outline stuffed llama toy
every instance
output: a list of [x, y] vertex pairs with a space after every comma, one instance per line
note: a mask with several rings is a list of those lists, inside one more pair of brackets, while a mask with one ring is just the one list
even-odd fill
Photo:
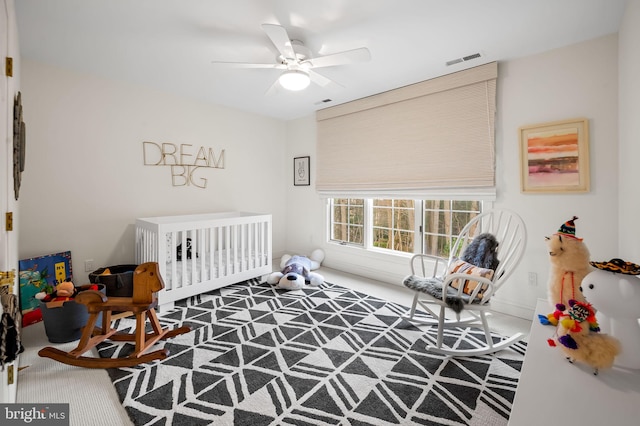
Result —
[[274, 285], [276, 289], [297, 290], [303, 288], [308, 284], [312, 286], [318, 286], [324, 282], [324, 278], [319, 274], [311, 271], [319, 268], [324, 258], [324, 253], [321, 249], [317, 249], [312, 252], [310, 257], [296, 255], [292, 256], [286, 254], [282, 256], [280, 265], [281, 271], [270, 274], [267, 279], [267, 283]]
[[583, 279], [592, 269], [589, 263], [590, 253], [582, 239], [575, 236], [575, 226], [574, 221], [579, 218], [575, 216], [570, 220], [564, 223], [557, 232], [550, 237], [545, 237], [548, 249], [551, 267], [547, 290], [549, 303], [557, 308], [553, 314], [539, 316], [541, 323], [546, 324], [557, 325], [559, 317], [568, 305], [569, 300], [585, 302], [580, 286]]
[[[557, 340], [561, 349], [571, 363], [576, 361], [586, 364], [594, 369], [593, 374], [597, 375], [599, 370], [612, 367], [615, 357], [621, 352], [620, 342], [615, 338], [603, 333], [599, 333], [600, 329], [596, 320], [596, 315], [592, 305], [586, 302], [579, 302], [572, 299], [568, 301], [569, 305], [568, 310], [560, 316], [557, 329]], [[549, 339], [550, 346], [556, 346], [554, 339]]]

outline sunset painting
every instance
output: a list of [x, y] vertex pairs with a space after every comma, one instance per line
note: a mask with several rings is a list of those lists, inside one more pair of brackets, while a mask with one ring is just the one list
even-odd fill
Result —
[[566, 185], [579, 185], [578, 140], [578, 128], [567, 128], [562, 130], [529, 134], [527, 142], [528, 152], [528, 164], [529, 184], [533, 186]]
[[586, 130], [586, 120], [541, 126], [533, 126], [521, 129], [521, 147], [523, 156], [522, 165], [523, 190], [532, 192], [555, 191], [581, 191], [588, 190], [588, 153], [585, 140]]

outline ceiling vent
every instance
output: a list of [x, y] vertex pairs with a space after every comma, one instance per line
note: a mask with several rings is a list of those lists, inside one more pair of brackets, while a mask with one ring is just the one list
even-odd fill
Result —
[[332, 99], [327, 99], [329, 98], [322, 100], [315, 103], [315, 105], [322, 105], [320, 104], [332, 102]]
[[449, 66], [463, 62], [465, 62], [479, 58], [482, 56], [480, 53], [475, 53], [463, 57], [454, 59], [446, 62], [446, 65]]

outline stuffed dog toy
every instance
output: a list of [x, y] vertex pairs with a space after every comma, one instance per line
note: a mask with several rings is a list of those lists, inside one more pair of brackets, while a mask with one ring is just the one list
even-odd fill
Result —
[[324, 258], [324, 252], [319, 249], [313, 252], [310, 257], [296, 255], [292, 256], [288, 255], [283, 256], [280, 263], [281, 271], [270, 274], [266, 281], [270, 284], [275, 286], [276, 289], [297, 290], [305, 287], [306, 285], [317, 286], [324, 282], [324, 278], [319, 274], [311, 271], [320, 267], [320, 264]]

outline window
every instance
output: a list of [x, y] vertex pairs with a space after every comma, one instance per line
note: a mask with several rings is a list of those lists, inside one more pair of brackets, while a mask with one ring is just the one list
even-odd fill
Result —
[[364, 199], [338, 198], [340, 199], [331, 199], [331, 240], [338, 241], [345, 244], [350, 243], [352, 244], [363, 245], [364, 209]]
[[455, 239], [467, 223], [476, 216], [481, 213], [481, 201], [435, 200], [425, 200], [423, 212], [423, 246], [422, 253], [434, 255], [442, 257], [448, 257], [450, 253], [449, 251]]
[[373, 246], [393, 250], [412, 253], [414, 246], [415, 224], [415, 200], [373, 199], [372, 227], [373, 237]]
[[447, 257], [454, 240], [466, 224], [481, 212], [482, 201], [389, 199], [368, 199], [332, 198], [330, 202], [331, 210], [331, 241], [360, 246], [366, 249], [377, 249], [408, 253], [423, 253]]

